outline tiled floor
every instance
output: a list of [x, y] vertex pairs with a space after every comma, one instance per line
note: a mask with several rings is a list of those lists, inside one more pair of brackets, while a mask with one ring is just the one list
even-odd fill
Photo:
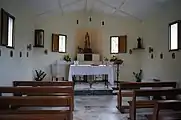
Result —
[[75, 96], [75, 105], [74, 120], [127, 120], [128, 116], [128, 114], [121, 114], [116, 108], [116, 96]]
[[[74, 119], [72, 120], [128, 120], [128, 114], [121, 114], [116, 108], [116, 100], [117, 100], [116, 96], [75, 96], [75, 106]], [[144, 117], [145, 111], [145, 109], [143, 110], [139, 110], [137, 118], [137, 120], [148, 120]], [[143, 112], [144, 110], [144, 113], [141, 112]]]
[[[128, 114], [122, 114], [118, 111], [116, 107], [117, 101], [117, 96], [115, 95], [109, 95], [111, 96], [105, 95], [107, 96], [75, 96], [75, 107], [74, 116], [74, 120], [127, 120], [128, 118]], [[88, 84], [77, 84], [75, 87], [75, 89], [89, 90], [90, 89]], [[104, 90], [108, 89], [103, 85], [105, 84], [93, 84], [93, 90]], [[137, 120], [146, 120], [142, 112], [144, 111], [145, 113], [145, 110], [139, 110], [139, 115], [137, 116]], [[123, 99], [123, 104], [127, 104], [127, 101], [131, 99], [125, 98], [127, 99]], [[110, 87], [109, 88], [110, 90]]]

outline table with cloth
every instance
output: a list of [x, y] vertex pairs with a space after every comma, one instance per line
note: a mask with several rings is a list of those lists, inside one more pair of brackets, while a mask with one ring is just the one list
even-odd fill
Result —
[[113, 66], [111, 65], [106, 65], [108, 66], [104, 65], [70, 65], [69, 74], [68, 80], [71, 81], [73, 81], [73, 76], [76, 75], [108, 75], [108, 83], [112, 85], [114, 85], [114, 79]]

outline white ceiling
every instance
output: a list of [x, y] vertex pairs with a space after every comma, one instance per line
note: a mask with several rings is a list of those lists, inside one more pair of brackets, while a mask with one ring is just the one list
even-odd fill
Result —
[[34, 13], [39, 16], [46, 14], [49, 14], [53, 12], [59, 12], [62, 14], [64, 14], [68, 12], [81, 11], [81, 10], [87, 12], [101, 12], [105, 14], [110, 14], [124, 16], [128, 16], [138, 20], [142, 20], [143, 19], [148, 15], [157, 10], [163, 9], [163, 6], [169, 2], [172, 1], [172, 2], [175, 0], [16, 0], [16, 2], [21, 1], [21, 5], [24, 5], [30, 9], [37, 12]]

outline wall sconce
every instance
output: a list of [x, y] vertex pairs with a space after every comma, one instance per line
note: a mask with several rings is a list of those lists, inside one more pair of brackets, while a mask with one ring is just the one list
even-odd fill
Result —
[[48, 50], [46, 49], [45, 48], [44, 52], [47, 56], [48, 53]]
[[160, 53], [160, 59], [163, 59], [163, 55], [164, 57], [163, 53]]
[[104, 26], [105, 24], [104, 20], [103, 22], [102, 20], [101, 25]]
[[13, 57], [13, 51], [11, 49], [10, 53], [10, 57]]
[[176, 57], [175, 53], [172, 53], [172, 59], [175, 59]]
[[91, 22], [92, 21], [92, 17], [89, 17], [89, 22]]
[[129, 54], [132, 54], [132, 49], [130, 49], [129, 52]]
[[32, 50], [32, 45], [30, 44], [27, 45], [27, 50], [30, 51]]
[[79, 24], [79, 20], [77, 20], [77, 24]]
[[153, 52], [153, 48], [151, 47], [148, 48], [150, 54], [151, 53]]

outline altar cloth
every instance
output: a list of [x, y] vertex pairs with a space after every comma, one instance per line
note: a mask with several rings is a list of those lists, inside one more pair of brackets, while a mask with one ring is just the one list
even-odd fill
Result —
[[108, 75], [108, 82], [112, 85], [114, 85], [114, 79], [113, 66], [111, 65], [105, 66], [107, 65], [70, 65], [69, 74], [69, 79], [67, 80], [72, 81], [72, 76], [75, 75], [100, 75], [104, 74]]

